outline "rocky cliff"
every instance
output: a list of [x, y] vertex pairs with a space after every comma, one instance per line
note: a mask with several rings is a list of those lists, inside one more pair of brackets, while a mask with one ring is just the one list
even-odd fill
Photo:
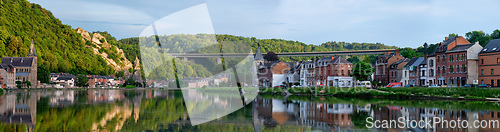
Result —
[[124, 52], [123, 54], [123, 50], [113, 45], [108, 44], [106, 38], [102, 36], [102, 35], [98, 33], [93, 33], [91, 37], [88, 31], [83, 30], [80, 27], [76, 29], [77, 33], [81, 34], [83, 38], [82, 42], [83, 41], [86, 41], [84, 42], [90, 41], [92, 45], [87, 45], [87, 48], [92, 48], [95, 54], [99, 55], [105, 60], [108, 65], [112, 66], [115, 70], [116, 71], [128, 71], [128, 69], [133, 68], [133, 64], [126, 58]]

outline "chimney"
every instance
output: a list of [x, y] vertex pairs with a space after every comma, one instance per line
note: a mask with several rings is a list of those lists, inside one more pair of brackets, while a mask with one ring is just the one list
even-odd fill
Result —
[[448, 40], [449, 38], [450, 37], [445, 37], [445, 40]]
[[331, 60], [334, 60], [335, 57], [333, 56], [331, 56]]
[[428, 56], [428, 54], [426, 54], [425, 53], [424, 58], [427, 58]]
[[476, 41], [475, 44], [479, 44], [479, 41]]
[[397, 57], [398, 56], [400, 55], [399, 50], [400, 49], [396, 49], [395, 53]]

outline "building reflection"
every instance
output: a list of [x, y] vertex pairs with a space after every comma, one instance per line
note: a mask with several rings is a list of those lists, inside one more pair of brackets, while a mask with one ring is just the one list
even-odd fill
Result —
[[22, 94], [9, 94], [1, 96], [0, 109], [0, 120], [2, 124], [21, 124], [26, 125], [28, 131], [34, 131], [34, 129], [36, 125], [36, 105], [37, 101], [36, 94], [20, 93]]
[[[472, 122], [486, 120], [500, 120], [500, 112], [488, 111], [479, 111], [479, 112], [464, 110], [450, 110], [434, 108], [418, 108], [391, 106], [385, 105], [370, 104], [361, 106], [357, 105], [338, 103], [323, 103], [311, 101], [285, 101], [278, 99], [272, 99], [258, 98], [254, 100], [254, 104], [252, 112], [253, 116], [253, 123], [257, 132], [265, 128], [273, 128], [279, 125], [300, 125], [303, 127], [309, 127], [314, 130], [331, 131], [356, 130], [364, 126], [355, 126], [353, 117], [357, 113], [364, 112], [375, 120], [397, 120], [400, 118], [407, 120], [414, 120], [419, 121], [428, 119], [431, 120], [435, 117], [439, 117], [445, 120], [450, 121], [467, 120], [472, 126]], [[471, 132], [494, 131], [500, 131], [499, 127], [495, 128], [459, 128], [443, 127], [439, 125], [434, 128], [413, 128], [409, 127], [402, 129], [395, 126], [391, 128], [367, 129], [373, 131], [386, 131], [390, 132], [403, 131], [432, 132], [460, 132], [467, 131]], [[366, 122], [365, 117], [358, 121], [359, 122]]]

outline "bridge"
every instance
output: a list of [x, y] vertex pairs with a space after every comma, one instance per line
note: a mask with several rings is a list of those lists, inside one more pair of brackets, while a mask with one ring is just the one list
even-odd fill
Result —
[[[316, 52], [300, 52], [280, 53], [275, 53], [280, 57], [295, 57], [314, 56], [324, 56], [345, 55], [368, 55], [383, 54], [389, 52], [394, 52], [397, 50], [395, 49], [380, 49], [378, 50], [365, 50], [345, 51], [336, 51]], [[211, 58], [230, 57], [248, 57], [250, 54], [252, 58], [253, 57], [254, 53], [170, 53], [170, 55], [180, 58]], [[266, 53], [261, 54], [264, 56], [265, 54]]]

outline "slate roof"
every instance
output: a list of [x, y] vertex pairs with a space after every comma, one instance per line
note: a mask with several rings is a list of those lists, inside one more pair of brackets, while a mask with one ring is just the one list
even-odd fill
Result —
[[57, 80], [70, 80], [74, 78], [71, 77], [58, 77]]
[[28, 72], [16, 72], [16, 76], [29, 76], [30, 73]]
[[346, 60], [339, 56], [335, 58], [331, 61], [329, 62], [332, 63], [336, 64], [341, 63], [350, 63], [350, 62]]
[[403, 62], [410, 60], [406, 58], [399, 60], [395, 62], [388, 68], [393, 69], [397, 68], [397, 66]]
[[448, 51], [445, 52], [447, 53], [456, 52], [465, 51], [469, 48], [473, 46], [475, 44], [464, 44], [462, 45], [457, 45], [452, 49]]
[[[500, 50], [500, 39], [496, 39], [492, 40], [482, 49], [480, 53], [484, 53], [499, 52]], [[496, 50], [493, 50], [494, 49]]]
[[269, 62], [264, 64], [263, 68], [270, 68], [274, 66], [280, 62], [281, 61], [269, 61]]
[[33, 57], [3, 57], [2, 60], [2, 64], [10, 64], [16, 67], [31, 67], [33, 61]]
[[418, 65], [427, 65], [427, 59], [429, 59], [424, 57], [423, 61]]
[[430, 57], [436, 56], [436, 52], [434, 52], [430, 54], [427, 56]]
[[420, 65], [420, 62], [421, 64], [423, 60], [424, 62], [424, 57], [420, 57], [416, 58], [412, 58], [404, 67], [416, 66]]
[[[448, 39], [443, 41], [441, 44], [441, 46], [436, 46], [436, 50], [434, 51], [439, 52], [445, 52], [448, 48], [448, 44], [449, 44], [455, 41], [457, 39], [454, 37], [449, 37]], [[442, 50], [439, 50], [439, 47], [442, 47]]]
[[254, 60], [264, 60], [264, 59], [260, 50], [260, 46], [258, 46], [256, 52], [254, 56]]

